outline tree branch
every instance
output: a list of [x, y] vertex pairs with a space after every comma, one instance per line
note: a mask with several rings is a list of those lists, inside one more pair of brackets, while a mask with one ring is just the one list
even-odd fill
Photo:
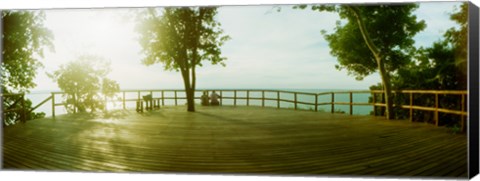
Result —
[[374, 55], [376, 59], [380, 58], [380, 53], [378, 49], [374, 44], [371, 39], [363, 21], [360, 16], [358, 8], [354, 6], [346, 6], [354, 15], [356, 19], [363, 38], [364, 39], [366, 44], [370, 50]]

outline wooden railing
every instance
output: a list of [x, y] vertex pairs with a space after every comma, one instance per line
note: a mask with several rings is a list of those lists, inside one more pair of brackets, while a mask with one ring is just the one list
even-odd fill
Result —
[[[3, 123], [6, 118], [6, 114], [12, 112], [13, 112], [18, 115], [19, 115], [15, 121], [21, 120], [19, 121], [25, 122], [26, 120], [27, 109], [25, 103], [25, 94], [1, 94], [2, 104], [2, 121]], [[4, 108], [3, 105], [6, 105], [2, 102], [8, 97], [12, 98], [14, 99], [13, 103]], [[17, 107], [16, 105], [21, 105]]]
[[[434, 112], [434, 117], [435, 125], [438, 126], [440, 121], [439, 118], [439, 113], [444, 113], [458, 115], [460, 116], [460, 120], [461, 130], [465, 130], [465, 119], [468, 115], [468, 111], [466, 109], [467, 97], [468, 93], [467, 91], [451, 90], [401, 90], [393, 92], [396, 94], [405, 94], [409, 95], [409, 101], [408, 105], [397, 105], [404, 109], [409, 109], [409, 115], [410, 121], [413, 121], [413, 110], [430, 111]], [[454, 110], [440, 107], [439, 102], [439, 95], [446, 96], [457, 96], [460, 100], [460, 110]], [[414, 95], [434, 95], [434, 107], [427, 106], [417, 105], [414, 104]], [[379, 103], [375, 103], [375, 98], [372, 104], [375, 106], [380, 106], [385, 107], [385, 104]], [[372, 94], [383, 94], [383, 91], [372, 91]]]
[[[242, 106], [254, 106], [284, 108], [292, 108], [292, 107], [285, 107], [285, 103], [293, 104], [295, 110], [300, 109], [299, 105], [313, 106], [312, 111], [319, 111], [319, 106], [330, 105], [330, 109], [331, 113], [336, 112], [336, 105], [345, 105], [349, 107], [348, 114], [353, 115], [354, 106], [373, 106], [374, 115], [378, 115], [376, 107], [385, 107], [385, 104], [375, 98], [384, 92], [380, 90], [344, 91], [313, 93], [290, 91], [276, 90], [250, 89], [217, 89], [216, 92], [221, 96], [220, 101], [220, 105]], [[439, 126], [439, 113], [455, 114], [461, 117], [461, 125], [463, 130], [465, 126], [465, 118], [468, 114], [465, 107], [467, 91], [451, 91], [447, 90], [443, 91], [429, 90], [402, 90], [398, 91], [393, 91], [394, 95], [405, 94], [409, 96], [409, 103], [401, 105], [393, 105], [410, 111], [409, 118], [413, 121], [413, 111], [417, 110], [434, 112], [435, 125]], [[162, 106], [169, 105], [179, 105], [179, 101], [186, 100], [185, 90], [168, 89], [170, 90], [126, 90], [118, 92], [122, 104], [122, 108], [126, 109], [126, 102], [134, 102], [141, 98], [142, 95], [151, 94], [154, 99], [160, 100]], [[439, 95], [446, 96], [457, 96], [461, 99], [460, 104], [461, 109], [455, 110], [439, 107]], [[433, 106], [415, 105], [413, 97], [418, 94], [425, 95], [435, 95], [435, 102]], [[63, 95], [63, 92], [52, 92], [52, 116], [55, 117], [55, 107], [68, 104], [64, 102], [57, 103], [55, 100], [55, 95]], [[354, 102], [353, 97], [360, 94], [367, 94], [372, 95], [372, 102]], [[209, 95], [213, 89], [200, 89], [195, 91], [195, 99], [198, 100], [205, 90]], [[335, 95], [348, 95], [348, 102], [335, 101]], [[126, 94], [131, 94], [136, 93], [135, 98], [127, 98]], [[318, 101], [323, 97], [327, 97], [328, 101]], [[166, 104], [166, 100], [173, 100], [172, 104]], [[252, 101], [260, 101], [256, 104], [252, 104]], [[224, 104], [230, 99], [230, 104]], [[265, 104], [268, 100], [271, 104]], [[243, 105], [240, 101], [246, 102]], [[302, 96], [302, 101], [298, 98]]]
[[[49, 101], [52, 97], [49, 97], [42, 101], [38, 104], [35, 106], [31, 108], [27, 107], [25, 103], [26, 97], [25, 99], [25, 94], [21, 93], [16, 93], [18, 94], [0, 94], [3, 103], [5, 97], [11, 97], [16, 98], [14, 102], [12, 104], [5, 108], [4, 108], [2, 104], [2, 123], [4, 119], [5, 121], [5, 114], [10, 113], [8, 112], [13, 112], [19, 115], [15, 121], [20, 121], [24, 122], [28, 119], [27, 116], [28, 115], [33, 111], [38, 108], [42, 105]], [[21, 105], [17, 107], [16, 106], [17, 104]]]

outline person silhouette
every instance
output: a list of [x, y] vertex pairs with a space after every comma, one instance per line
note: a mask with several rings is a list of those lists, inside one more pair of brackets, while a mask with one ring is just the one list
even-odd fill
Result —
[[222, 97], [221, 96], [215, 93], [217, 92], [213, 91], [212, 92], [211, 96], [210, 94], [211, 103], [209, 103], [213, 106], [218, 106], [219, 104], [219, 103], [218, 99]]
[[203, 91], [203, 95], [201, 97], [201, 105], [206, 106], [210, 105], [209, 104], [209, 101], [210, 97], [209, 99], [207, 91]]

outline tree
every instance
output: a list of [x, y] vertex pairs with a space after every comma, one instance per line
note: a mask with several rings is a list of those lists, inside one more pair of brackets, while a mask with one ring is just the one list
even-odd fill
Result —
[[[45, 18], [44, 14], [40, 11], [13, 11], [5, 10], [1, 12], [1, 22], [3, 26], [2, 38], [2, 59], [0, 69], [1, 92], [4, 94], [17, 93], [27, 93], [29, 89], [37, 86], [33, 81], [36, 75], [36, 70], [43, 65], [36, 59], [43, 56], [44, 47], [48, 47], [53, 51], [53, 35], [51, 31], [44, 27], [43, 22]], [[15, 104], [17, 98], [9, 96], [3, 96], [2, 108], [9, 109], [21, 108], [19, 104]], [[7, 125], [14, 124], [19, 116], [13, 113], [7, 113], [3, 124]], [[27, 114], [27, 120], [45, 116], [44, 113], [32, 113]], [[29, 99], [25, 100], [27, 109], [31, 109], [32, 103]]]
[[[392, 76], [392, 84], [395, 89], [416, 89], [439, 90], [467, 90], [467, 33], [468, 3], [462, 3], [460, 11], [451, 14], [451, 19], [460, 25], [459, 29], [452, 27], [444, 34], [443, 40], [436, 41], [430, 47], [424, 48], [420, 48], [415, 54], [414, 60], [403, 66], [397, 71], [396, 75]], [[459, 110], [461, 106], [461, 99], [453, 96], [441, 96], [439, 102], [440, 107], [450, 109]], [[435, 100], [432, 96], [425, 96], [421, 95], [414, 98], [414, 102], [419, 105], [433, 105]], [[457, 124], [458, 117], [454, 115], [440, 115], [442, 122], [449, 126]], [[433, 116], [429, 116], [430, 112], [421, 112], [417, 111], [418, 116], [414, 116], [418, 119], [426, 121]], [[407, 102], [408, 97], [396, 97], [396, 104], [403, 102]], [[394, 112], [401, 117], [406, 117], [407, 113], [400, 109]]]
[[110, 72], [109, 63], [103, 60], [102, 58], [94, 56], [87, 55], [78, 57], [76, 60], [60, 66], [60, 69], [48, 74], [48, 76], [57, 82], [60, 89], [65, 92], [66, 102], [68, 103], [66, 106], [68, 112], [75, 112], [75, 108], [80, 112], [84, 112], [88, 111], [93, 112], [98, 109], [102, 110], [106, 107], [103, 100], [107, 97], [113, 97], [119, 90], [119, 85], [113, 80], [108, 79], [106, 76]]
[[36, 69], [43, 65], [36, 58], [36, 56], [43, 57], [44, 46], [48, 46], [53, 50], [52, 40], [53, 38], [53, 34], [43, 26], [43, 20], [46, 18], [42, 12], [30, 11], [2, 11], [2, 21], [3, 25], [2, 40], [2, 55], [3, 59], [1, 68], [2, 76], [2, 82], [3, 90], [14, 90], [20, 92], [27, 92], [28, 89], [37, 86], [33, 81], [36, 75]]
[[221, 24], [214, 19], [217, 12], [216, 8], [212, 7], [184, 7], [180, 8], [164, 8], [160, 13], [158, 9], [150, 8], [138, 14], [138, 23], [136, 29], [140, 36], [140, 44], [146, 57], [142, 61], [143, 64], [150, 65], [157, 63], [163, 63], [165, 70], [173, 70], [181, 72], [184, 84], [187, 99], [188, 111], [195, 112], [194, 103], [194, 95], [196, 83], [196, 66], [202, 66], [202, 61], [209, 61], [213, 64], [220, 64], [224, 66], [225, 57], [221, 57], [221, 52], [220, 48], [229, 37], [223, 35], [223, 31], [220, 27]]
[[468, 38], [468, 3], [464, 3], [460, 6], [460, 10], [450, 15], [450, 19], [454, 21], [460, 25], [460, 30], [453, 27], [448, 30], [444, 35], [446, 44], [448, 44], [453, 47], [455, 54], [455, 64], [457, 68], [457, 76], [462, 78], [458, 80], [465, 86], [461, 88], [466, 91], [467, 79], [467, 64], [468, 48], [467, 50], [468, 42], [467, 44]]
[[[337, 57], [339, 64], [335, 67], [340, 70], [346, 69], [349, 75], [355, 76], [357, 80], [361, 80], [366, 76], [378, 71], [381, 77], [385, 97], [387, 119], [393, 119], [391, 88], [390, 78], [392, 73], [410, 61], [411, 54], [414, 50], [414, 35], [425, 28], [425, 23], [422, 21], [417, 21], [416, 16], [411, 13], [419, 6], [416, 4], [390, 4], [386, 5], [312, 5], [311, 9], [315, 11], [326, 11], [338, 13], [341, 19], [346, 20], [346, 24], [338, 21], [334, 33], [328, 34], [324, 31], [322, 31], [331, 49], [331, 54]], [[306, 9], [307, 5], [295, 6], [296, 8]]]

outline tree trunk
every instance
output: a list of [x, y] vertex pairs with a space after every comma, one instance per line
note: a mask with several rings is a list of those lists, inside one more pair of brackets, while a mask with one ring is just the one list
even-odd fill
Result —
[[194, 90], [190, 88], [191, 89], [186, 90], [187, 104], [187, 111], [191, 112], [195, 112], [194, 95]]
[[190, 112], [195, 112], [194, 101], [193, 92], [194, 94], [194, 92], [190, 84], [190, 79], [189, 72], [188, 68], [187, 70], [181, 69], [182, 77], [183, 77], [185, 90], [187, 101], [187, 111]]
[[380, 74], [381, 76], [385, 98], [386, 110], [385, 108], [386, 114], [386, 119], [390, 120], [393, 119], [394, 119], [393, 112], [393, 103], [391, 94], [391, 90], [390, 77], [388, 73], [389, 72], [386, 72], [385, 66], [381, 59], [380, 59], [378, 60], [377, 61], [378, 65]]
[[356, 19], [363, 38], [364, 39], [367, 46], [374, 56], [381, 76], [384, 92], [386, 99], [385, 101], [386, 105], [386, 117], [388, 120], [393, 119], [393, 106], [391, 94], [390, 76], [389, 75], [387, 71], [386, 73], [385, 65], [378, 49], [373, 42], [369, 36], [369, 34], [360, 16], [360, 14], [357, 7], [353, 6], [347, 6], [351, 11], [354, 15]]

